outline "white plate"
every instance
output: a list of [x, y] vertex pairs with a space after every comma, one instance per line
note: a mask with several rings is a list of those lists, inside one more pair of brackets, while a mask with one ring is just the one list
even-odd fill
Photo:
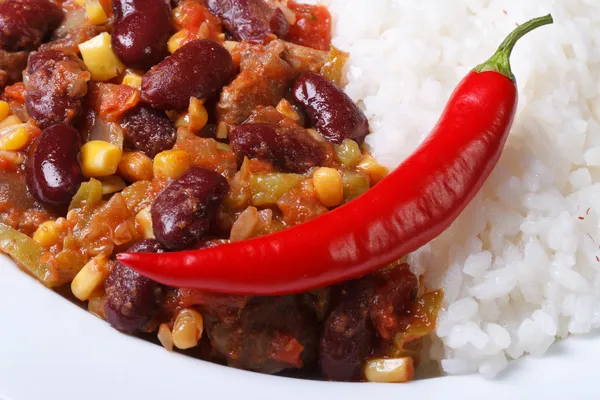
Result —
[[555, 345], [544, 359], [527, 358], [516, 363], [498, 380], [488, 381], [478, 376], [447, 377], [413, 382], [405, 385], [361, 384], [347, 384], [307, 381], [262, 375], [215, 365], [165, 351], [162, 347], [118, 333], [106, 323], [72, 304], [27, 276], [4, 257], [0, 256], [0, 400], [96, 400], [125, 399], [129, 400], [218, 399], [304, 400], [309, 399], [400, 399], [412, 396], [419, 400], [443, 398], [448, 399], [598, 399], [600, 394], [598, 361], [600, 357], [600, 338], [593, 337], [569, 339]]

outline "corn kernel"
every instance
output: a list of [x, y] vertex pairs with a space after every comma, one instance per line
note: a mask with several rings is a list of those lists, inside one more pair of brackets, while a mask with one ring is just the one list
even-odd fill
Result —
[[83, 172], [86, 177], [103, 177], [115, 174], [121, 158], [122, 152], [117, 146], [107, 142], [98, 140], [87, 142], [81, 149], [81, 161]]
[[100, 81], [107, 81], [117, 76], [125, 70], [125, 67], [115, 54], [111, 46], [111, 35], [105, 32], [79, 45], [79, 49], [81, 53], [84, 62], [89, 71], [92, 75], [93, 80]]
[[176, 318], [172, 333], [174, 345], [178, 348], [183, 350], [196, 347], [203, 332], [203, 316], [193, 309], [185, 309], [180, 311]]
[[24, 124], [20, 124], [18, 125], [14, 125], [0, 130], [0, 150], [15, 151], [19, 150], [25, 147], [29, 141], [30, 135]]
[[119, 192], [126, 188], [126, 184], [120, 176], [112, 175], [107, 177], [100, 179], [102, 186], [102, 191], [103, 195], [111, 194]]
[[86, 15], [89, 22], [94, 25], [100, 25], [105, 24], [108, 20], [107, 14], [100, 3], [96, 0], [87, 0], [85, 5], [86, 11]]
[[130, 182], [145, 181], [150, 181], [153, 177], [153, 163], [151, 159], [143, 153], [139, 152], [124, 152], [118, 166], [118, 172], [124, 179]]
[[109, 274], [109, 259], [103, 254], [102, 254], [95, 257], [87, 263], [75, 277], [71, 284], [71, 291], [79, 300], [84, 301], [89, 299], [95, 289], [104, 283]]
[[15, 115], [10, 115], [0, 123], [0, 129], [3, 129], [7, 127], [16, 125], [18, 124], [22, 124], [22, 121]]
[[86, 4], [86, 0], [74, 0], [74, 3], [78, 6], [82, 7]]
[[368, 173], [372, 185], [373, 185], [379, 182], [389, 174], [389, 170], [384, 166], [379, 164], [372, 156], [368, 155], [363, 158], [357, 166], [358, 169]]
[[157, 177], [161, 177], [173, 179], [177, 179], [185, 173], [191, 167], [191, 161], [188, 153], [182, 150], [168, 150], [160, 153], [155, 156], [153, 165], [154, 175]]
[[9, 151], [0, 150], [0, 162], [5, 162], [11, 164], [15, 166], [21, 165], [24, 161], [24, 158], [23, 153], [19, 152]]
[[169, 351], [173, 351], [173, 346], [174, 346], [172, 333], [168, 326], [168, 325], [164, 323], [160, 325], [157, 336], [160, 342], [163, 346], [163, 347]]
[[150, 211], [152, 207], [148, 206], [140, 211], [136, 216], [135, 219], [137, 223], [140, 228], [144, 239], [155, 239], [155, 235], [154, 235], [151, 215]]
[[231, 152], [231, 148], [228, 144], [220, 142], [216, 142], [216, 146], [218, 150], [227, 152]]
[[9, 104], [5, 101], [0, 101], [0, 122], [3, 121], [9, 116], [10, 112], [10, 108]]
[[403, 383], [413, 380], [415, 371], [412, 357], [404, 357], [400, 358], [380, 359], [369, 360], [365, 365], [364, 371], [365, 377], [369, 382], [391, 383]]
[[141, 89], [142, 80], [143, 76], [141, 74], [134, 72], [128, 72], [124, 77], [121, 84], [126, 85], [137, 89]]
[[216, 138], [222, 140], [224, 140], [228, 138], [229, 130], [229, 128], [227, 124], [223, 122], [219, 122], [217, 126], [216, 133]]
[[188, 31], [184, 29], [183, 29], [173, 34], [175, 35], [172, 35], [168, 42], [168, 49], [170, 53], [174, 53], [176, 51], [181, 47], [182, 47], [183, 42], [187, 39], [188, 35]]
[[294, 109], [290, 102], [284, 98], [278, 104], [276, 108], [279, 113], [285, 116], [294, 121], [298, 121], [300, 120], [300, 116], [298, 114]]
[[330, 168], [323, 167], [316, 170], [313, 176], [313, 183], [318, 197], [322, 204], [328, 207], [334, 207], [339, 205], [343, 200], [343, 183], [341, 175], [337, 170]]
[[225, 41], [223, 44], [224, 47], [231, 53], [239, 44], [239, 42], [235, 41]]
[[41, 224], [36, 231], [33, 236], [34, 241], [35, 241], [42, 246], [47, 248], [57, 244], [59, 237], [60, 233], [57, 228], [55, 221], [48, 221]]
[[345, 139], [341, 144], [334, 147], [336, 154], [340, 162], [346, 167], [350, 168], [355, 166], [359, 161], [362, 154], [359, 145], [354, 141], [350, 139]]
[[194, 97], [192, 97], [189, 104], [188, 112], [184, 114], [177, 118], [175, 124], [177, 128], [182, 127], [186, 127], [195, 132], [199, 132], [207, 124], [208, 120], [208, 113], [204, 105], [204, 102]]

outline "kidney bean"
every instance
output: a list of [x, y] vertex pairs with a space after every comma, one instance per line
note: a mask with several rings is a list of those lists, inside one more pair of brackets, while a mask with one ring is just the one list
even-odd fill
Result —
[[63, 124], [58, 124], [44, 130], [36, 139], [30, 147], [26, 167], [26, 182], [31, 193], [41, 201], [52, 204], [68, 204], [78, 189], [84, 178], [78, 159], [78, 155], [80, 147], [80, 136], [78, 131], [73, 128]]
[[163, 0], [116, 0], [113, 4], [114, 13], [116, 18], [112, 38], [112, 46], [115, 52], [124, 64], [131, 68], [148, 69], [162, 60], [168, 55], [167, 45], [172, 29], [170, 20], [171, 16], [170, 4]]
[[210, 11], [221, 19], [225, 27], [228, 31], [236, 40], [241, 41], [246, 40], [263, 42], [270, 33], [282, 38], [286, 36], [289, 30], [289, 24], [280, 8], [271, 9], [264, 0], [208, 0], [207, 5]]
[[63, 17], [63, 13], [60, 7], [47, 0], [5, 0], [0, 3], [0, 48], [9, 51], [34, 50], [38, 48], [49, 34], [59, 26]]
[[368, 297], [372, 290], [364, 281], [364, 280], [350, 282], [337, 290], [338, 302], [325, 321], [319, 347], [319, 363], [322, 375], [328, 380], [341, 381], [352, 381], [360, 378], [362, 365], [373, 350], [373, 341], [375, 337], [374, 329], [370, 322], [369, 315], [369, 304]]
[[28, 112], [36, 121], [39, 127], [43, 129], [58, 123], [72, 123], [82, 113], [84, 97], [87, 93], [87, 84], [91, 77], [90, 73], [86, 71], [84, 64], [76, 55], [56, 50], [44, 50], [32, 53], [29, 57], [25, 81], [27, 90], [26, 107]]
[[369, 132], [369, 125], [366, 116], [348, 96], [330, 81], [320, 75], [306, 71], [298, 77], [292, 89], [293, 97], [305, 110], [317, 130], [331, 142], [338, 144], [347, 138], [352, 139], [360, 143]]
[[191, 167], [186, 173], [163, 190], [153, 203], [151, 213], [154, 233], [158, 241], [166, 247], [175, 250], [188, 248], [196, 245], [207, 232], [219, 206], [229, 190], [229, 184], [223, 176], [213, 171], [197, 167]]
[[125, 131], [125, 145], [131, 149], [140, 151], [152, 158], [162, 151], [171, 149], [174, 145], [176, 141], [176, 130], [174, 124], [163, 111], [156, 110], [150, 107], [144, 105], [140, 105], [135, 108], [127, 112], [123, 118], [121, 125]]
[[[163, 297], [164, 287], [117, 262], [113, 267], [105, 283], [105, 302], [104, 309], [107, 320], [117, 330], [128, 333], [135, 333], [141, 331], [148, 322], [152, 319], [159, 309]], [[145, 240], [130, 247], [127, 252], [163, 253], [165, 249], [155, 240]]]
[[199, 99], [207, 99], [215, 96], [229, 79], [233, 72], [233, 63], [230, 53], [220, 44], [211, 40], [196, 40], [186, 44], [144, 75], [142, 82], [142, 99], [156, 108], [168, 110], [188, 108], [190, 97], [195, 97]]
[[279, 125], [263, 123], [237, 125], [231, 129], [229, 138], [232, 151], [239, 157], [255, 158], [270, 161], [286, 171], [303, 173], [313, 167], [321, 165], [325, 161], [326, 155], [322, 146], [305, 132], [303, 128], [291, 124], [287, 125]]

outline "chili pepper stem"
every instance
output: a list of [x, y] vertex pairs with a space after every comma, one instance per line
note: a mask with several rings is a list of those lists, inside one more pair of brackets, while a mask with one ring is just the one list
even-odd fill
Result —
[[476, 67], [474, 71], [479, 72], [494, 71], [506, 76], [513, 81], [515, 81], [515, 77], [512, 72], [510, 62], [510, 56], [514, 47], [518, 40], [528, 33], [542, 26], [554, 23], [553, 22], [553, 18], [551, 14], [533, 19], [517, 27], [513, 32], [509, 34], [499, 47], [495, 54], [488, 60], [484, 63]]

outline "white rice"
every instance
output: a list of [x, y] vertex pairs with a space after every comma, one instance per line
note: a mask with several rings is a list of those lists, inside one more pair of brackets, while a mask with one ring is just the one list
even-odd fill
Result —
[[517, 46], [511, 61], [518, 80], [521, 105], [502, 160], [479, 195], [450, 229], [439, 238], [410, 256], [410, 263], [429, 288], [443, 287], [446, 296], [431, 353], [449, 375], [478, 372], [491, 379], [508, 366], [509, 362], [524, 355], [543, 356], [555, 340], [573, 334], [581, 334], [600, 327], [600, 261], [600, 134], [600, 17], [598, 0], [323, 0], [329, 5], [335, 20], [335, 46], [350, 52], [347, 93], [365, 107], [373, 132], [367, 141], [379, 161], [392, 168], [415, 149], [434, 125], [454, 87], [471, 68], [487, 59], [516, 24], [552, 12], [556, 23], [527, 35]]

